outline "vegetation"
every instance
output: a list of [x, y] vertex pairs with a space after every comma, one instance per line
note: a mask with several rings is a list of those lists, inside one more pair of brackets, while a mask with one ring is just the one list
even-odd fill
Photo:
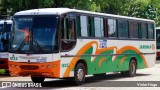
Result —
[[123, 15], [127, 16], [143, 18], [155, 20], [157, 25], [159, 25], [160, 27], [160, 21], [159, 23], [160, 17], [160, 10], [159, 12], [160, 6], [160, 0], [0, 0], [0, 14], [3, 15], [12, 15], [16, 12], [23, 10], [25, 10], [39, 8], [64, 7], [80, 9], [92, 11], [99, 12], [107, 13], [112, 14]]
[[0, 74], [4, 74], [6, 71], [4, 69], [0, 69]]

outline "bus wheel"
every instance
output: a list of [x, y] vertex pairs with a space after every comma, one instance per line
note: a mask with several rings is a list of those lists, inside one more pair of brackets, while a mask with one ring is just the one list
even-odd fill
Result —
[[136, 74], [137, 65], [135, 60], [131, 60], [129, 66], [129, 70], [126, 72], [127, 76], [132, 77], [134, 77]]
[[43, 82], [45, 79], [45, 77], [32, 77], [31, 75], [31, 80], [35, 83], [43, 83]]
[[74, 73], [74, 80], [76, 85], [80, 85], [84, 83], [83, 82], [85, 81], [85, 75], [86, 71], [85, 67], [82, 63], [78, 63], [76, 66]]

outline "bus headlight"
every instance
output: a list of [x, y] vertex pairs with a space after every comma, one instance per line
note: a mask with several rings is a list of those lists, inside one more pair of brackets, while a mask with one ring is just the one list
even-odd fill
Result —
[[56, 67], [58, 65], [54, 64], [53, 63], [53, 67]]
[[52, 66], [48, 65], [47, 67], [50, 68]]
[[14, 66], [17, 68], [18, 68], [18, 65]]
[[42, 69], [45, 69], [45, 66], [42, 66]]
[[10, 64], [10, 67], [14, 68], [14, 65], [12, 64]]

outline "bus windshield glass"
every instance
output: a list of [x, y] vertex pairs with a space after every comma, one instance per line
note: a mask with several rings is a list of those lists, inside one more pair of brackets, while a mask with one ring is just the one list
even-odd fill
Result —
[[5, 25], [6, 27], [5, 28], [5, 32], [11, 32], [11, 25], [13, 24], [7, 24]]
[[0, 33], [2, 33], [3, 28], [3, 24], [0, 24]]
[[57, 52], [58, 50], [57, 30], [58, 22], [59, 17], [57, 16], [30, 16], [22, 17], [18, 16], [20, 17], [14, 17], [13, 20], [13, 36], [10, 51], [12, 52], [16, 52], [14, 51], [21, 53], [48, 53]]
[[9, 44], [11, 29], [11, 24], [8, 24], [6, 20], [6, 22], [2, 21], [5, 23], [0, 24], [0, 51], [3, 52], [8, 52], [9, 47], [8, 49], [9, 46]]

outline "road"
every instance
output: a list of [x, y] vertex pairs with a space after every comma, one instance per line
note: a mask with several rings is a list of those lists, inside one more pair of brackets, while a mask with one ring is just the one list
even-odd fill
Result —
[[[32, 90], [39, 89], [47, 89], [51, 90], [60, 89], [69, 90], [67, 89], [74, 90], [84, 90], [82, 89], [91, 90], [111, 90], [136, 90], [134, 89], [143, 90], [159, 90], [160, 88], [160, 60], [159, 60], [155, 63], [157, 64], [153, 67], [145, 69], [137, 70], [137, 74], [136, 77], [123, 77], [119, 74], [121, 73], [107, 73], [105, 76], [101, 77], [87, 76], [86, 80], [84, 84], [80, 86], [76, 86], [70, 81], [66, 79], [46, 79], [44, 83], [43, 83], [41, 88], [25, 88], [26, 89]], [[28, 77], [11, 77], [8, 75], [0, 75], [0, 81], [30, 81], [32, 80]], [[2, 89], [6, 90], [18, 90], [25, 89], [23, 88], [19, 88], [13, 87], [11, 88], [0, 88], [0, 90]], [[145, 82], [142, 82], [143, 81]], [[148, 86], [145, 86], [146, 85]], [[142, 87], [139, 87], [140, 86]], [[157, 86], [159, 87], [156, 87]]]

